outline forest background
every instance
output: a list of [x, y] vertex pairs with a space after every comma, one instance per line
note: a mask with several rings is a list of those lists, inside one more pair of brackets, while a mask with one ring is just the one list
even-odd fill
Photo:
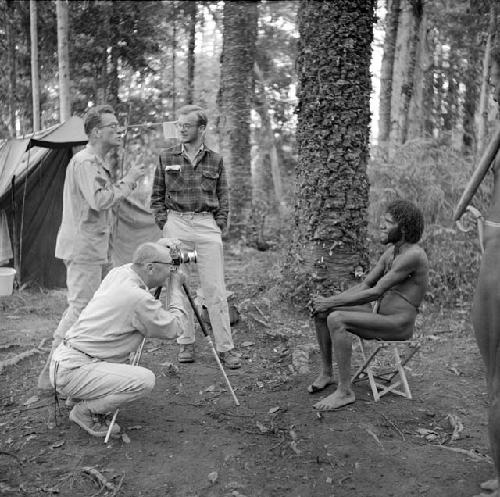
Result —
[[[208, 144], [223, 153], [230, 172], [232, 197], [232, 226], [226, 242], [234, 252], [249, 246], [278, 253], [274, 269], [256, 282], [277, 298], [305, 305], [312, 290], [344, 287], [367, 272], [371, 260], [381, 252], [376, 242], [377, 221], [386, 202], [398, 196], [416, 202], [424, 211], [427, 226], [422, 242], [431, 260], [431, 283], [426, 305], [458, 306], [471, 300], [480, 254], [474, 229], [464, 234], [451, 223], [452, 211], [490, 137], [497, 112], [488, 90], [489, 51], [496, 41], [497, 1], [441, 0], [379, 0], [378, 4], [364, 0], [227, 2], [191, 1], [0, 1], [3, 22], [0, 32], [2, 74], [0, 78], [0, 138], [25, 136], [67, 119], [71, 114], [82, 115], [89, 106], [105, 102], [113, 105], [126, 129], [126, 147], [114, 160], [116, 176], [136, 161], [147, 163], [150, 170], [136, 196], [146, 204], [159, 149], [170, 144], [161, 123], [175, 121], [176, 109], [193, 102], [207, 108], [209, 119]], [[476, 196], [475, 205], [484, 208], [491, 181], [488, 177]]]

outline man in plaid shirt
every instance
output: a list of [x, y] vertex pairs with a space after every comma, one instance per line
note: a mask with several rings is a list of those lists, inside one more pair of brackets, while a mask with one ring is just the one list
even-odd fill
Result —
[[[232, 370], [241, 367], [239, 356], [235, 351], [231, 334], [229, 314], [223, 270], [223, 247], [221, 234], [227, 227], [229, 208], [229, 197], [227, 177], [222, 157], [204, 145], [207, 117], [202, 108], [194, 105], [186, 105], [178, 111], [178, 125], [180, 145], [163, 151], [160, 155], [152, 190], [151, 205], [157, 225], [162, 229], [164, 237], [178, 240], [196, 250], [198, 255], [198, 269], [201, 285], [214, 335], [216, 348], [222, 361]], [[177, 340], [180, 346], [178, 358], [179, 362], [194, 362], [194, 321], [191, 313], [188, 327]]]

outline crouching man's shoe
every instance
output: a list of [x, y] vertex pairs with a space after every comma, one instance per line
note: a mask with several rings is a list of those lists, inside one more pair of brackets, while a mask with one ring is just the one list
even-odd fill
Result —
[[180, 345], [180, 347], [178, 355], [178, 362], [181, 363], [191, 363], [195, 362], [195, 348], [194, 343], [190, 344], [186, 344]]
[[233, 349], [230, 350], [225, 352], [219, 352], [219, 357], [222, 363], [228, 367], [230, 369], [239, 369], [241, 366], [241, 362], [239, 356]]
[[[69, 415], [69, 419], [77, 424], [88, 433], [93, 436], [105, 438], [109, 427], [109, 422], [106, 422], [103, 415], [94, 414], [86, 407], [81, 402], [73, 407]], [[111, 431], [111, 436], [120, 434], [120, 427], [115, 422]]]

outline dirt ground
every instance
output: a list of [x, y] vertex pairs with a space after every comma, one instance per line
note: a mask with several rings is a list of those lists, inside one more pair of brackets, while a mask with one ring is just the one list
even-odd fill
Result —
[[227, 256], [227, 282], [241, 308], [241, 321], [232, 330], [243, 361], [243, 369], [227, 373], [242, 406], [235, 406], [210, 351], [200, 334], [197, 344], [197, 362], [179, 366], [176, 361], [177, 346], [157, 339], [147, 342], [141, 363], [155, 371], [157, 381], [153, 394], [140, 403], [122, 408], [117, 419], [126, 436], [108, 442], [92, 438], [68, 420], [68, 409], [61, 405], [56, 429], [47, 429], [45, 406], [36, 397], [36, 378], [46, 357], [49, 338], [65, 307], [65, 291], [25, 290], [0, 299], [0, 362], [26, 352], [26, 358], [0, 370], [0, 495], [64, 496], [193, 497], [422, 496], [458, 497], [479, 494], [479, 483], [493, 476], [486, 435], [486, 393], [483, 368], [471, 331], [468, 309], [445, 309], [440, 312], [424, 311], [417, 324], [423, 346], [409, 367], [409, 380], [414, 400], [388, 395], [375, 404], [366, 383], [356, 384], [357, 403], [342, 410], [318, 415], [311, 407], [323, 394], [308, 395], [306, 388], [318, 371], [319, 358], [307, 317], [282, 304], [277, 306], [261, 284], [259, 276], [271, 270], [276, 254], [247, 251]]

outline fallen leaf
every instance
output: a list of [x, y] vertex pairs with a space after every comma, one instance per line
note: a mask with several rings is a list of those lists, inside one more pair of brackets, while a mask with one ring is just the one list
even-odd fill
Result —
[[256, 425], [259, 429], [261, 433], [265, 433], [269, 431], [269, 429], [264, 425], [258, 421], [257, 420]]
[[208, 479], [212, 484], [216, 482], [218, 478], [218, 473], [215, 471], [208, 474]]
[[246, 341], [241, 344], [242, 347], [249, 347], [255, 345], [255, 343], [251, 341]]
[[274, 407], [269, 410], [269, 413], [272, 414], [277, 412], [281, 409], [280, 408], [279, 406], [275, 407]]
[[211, 385], [205, 389], [205, 392], [214, 392], [216, 387], [214, 386], [216, 385]]
[[437, 437], [437, 433], [433, 430], [428, 429], [424, 428], [418, 428], [417, 431], [417, 433], [421, 436], [436, 435]]
[[264, 387], [264, 383], [260, 381], [257, 381], [256, 384], [259, 388], [263, 388]]
[[25, 401], [23, 405], [27, 406], [31, 404], [35, 403], [39, 401], [39, 398], [36, 394]]
[[327, 477], [326, 479], [326, 483], [328, 484], [332, 484], [333, 481], [331, 477]]
[[135, 426], [128, 427], [128, 431], [134, 430], [138, 430], [142, 429], [142, 425], [133, 425]]
[[126, 433], [122, 433], [121, 437], [123, 442], [130, 445], [131, 441], [127, 434]]
[[61, 441], [58, 441], [51, 445], [51, 448], [56, 449], [54, 448], [58, 448], [64, 445], [65, 441], [63, 440], [59, 440]]

